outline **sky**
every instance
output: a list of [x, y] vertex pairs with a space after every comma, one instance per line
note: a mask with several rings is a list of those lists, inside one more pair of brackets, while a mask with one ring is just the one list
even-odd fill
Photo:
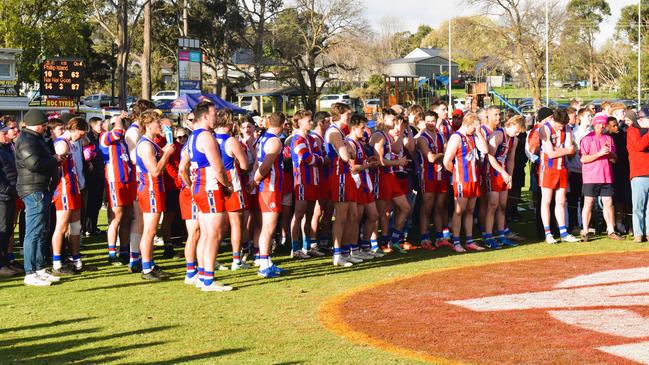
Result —
[[[464, 5], [462, 0], [398, 0], [398, 6], [394, 6], [395, 0], [361, 0], [365, 7], [365, 17], [377, 32], [380, 28], [381, 20], [387, 17], [398, 19], [396, 27], [401, 30], [415, 31], [420, 24], [426, 24], [436, 27], [451, 16], [463, 16], [477, 14], [477, 10], [468, 8]], [[614, 33], [615, 25], [620, 14], [620, 9], [628, 5], [637, 4], [639, 0], [608, 0], [612, 15], [602, 23], [600, 35], [598, 35], [597, 44], [601, 45]], [[561, 0], [566, 3], [568, 0]]]

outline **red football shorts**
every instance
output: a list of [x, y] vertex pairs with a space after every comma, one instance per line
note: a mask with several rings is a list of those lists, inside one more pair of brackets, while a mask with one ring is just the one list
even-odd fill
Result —
[[392, 199], [406, 194], [408, 183], [407, 178], [398, 178], [395, 174], [381, 172], [379, 176], [378, 191], [378, 196], [377, 200], [388, 201]]
[[501, 174], [496, 175], [496, 171], [491, 170], [491, 173], [487, 173], [487, 176], [485, 177], [486, 189], [487, 192], [504, 192], [509, 190], [507, 185], [504, 181]]
[[334, 174], [329, 177], [330, 198], [332, 202], [356, 202], [356, 195], [357, 191], [356, 184], [350, 174], [338, 175]]
[[243, 191], [239, 191], [237, 192], [232, 192], [229, 196], [225, 197], [225, 210], [228, 212], [235, 212], [249, 208], [249, 200], [246, 193]]
[[72, 194], [62, 195], [55, 191], [52, 201], [57, 211], [64, 211], [81, 209], [82, 205], [81, 198], [81, 194]]
[[421, 182], [420, 185], [422, 192], [427, 193], [448, 193], [448, 185], [449, 185], [448, 181], [430, 180], [426, 179]]
[[296, 201], [314, 201], [318, 200], [318, 187], [314, 185], [297, 185], [294, 189], [294, 197]]
[[480, 196], [480, 182], [454, 182], [454, 198], [474, 198]]
[[257, 192], [255, 195], [251, 195], [251, 200], [256, 201], [252, 205], [252, 209], [263, 213], [273, 212], [271, 213], [280, 213], [282, 207], [281, 203], [282, 199], [282, 192], [277, 191], [273, 192], [267, 191], [262, 192]]
[[136, 198], [137, 194], [137, 183], [135, 182], [124, 184], [117, 182], [107, 182], [107, 192], [108, 200], [110, 207], [128, 207], [132, 206]]
[[206, 214], [215, 213], [221, 213], [225, 212], [225, 198], [222, 191], [218, 190], [211, 190], [207, 191], [200, 191], [196, 194], [193, 197], [194, 202], [198, 208], [199, 212]]
[[193, 201], [190, 188], [183, 188], [180, 192], [179, 199], [179, 203], [181, 212], [181, 216], [182, 220], [196, 220], [198, 213], [198, 209]]
[[371, 203], [375, 201], [373, 192], [365, 192], [362, 187], [361, 188], [357, 190], [357, 204], [361, 205], [365, 205]]
[[143, 213], [160, 213], [166, 211], [166, 194], [163, 192], [153, 190], [143, 189], [139, 189], [137, 194], [139, 206]]
[[330, 200], [331, 196], [329, 182], [329, 178], [324, 176], [324, 173], [320, 173], [319, 176], [319, 184], [317, 187], [318, 200]]
[[568, 185], [568, 173], [567, 169], [555, 170], [557, 169], [546, 169], [542, 166], [540, 173], [540, 186], [543, 188], [549, 188], [554, 190], [561, 189], [567, 189]]

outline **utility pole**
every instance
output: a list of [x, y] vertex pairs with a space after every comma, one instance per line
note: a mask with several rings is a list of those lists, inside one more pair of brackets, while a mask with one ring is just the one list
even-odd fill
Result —
[[641, 19], [641, 0], [639, 0], [638, 5], [638, 28], [637, 61], [637, 103], [638, 111], [641, 107], [641, 50], [641, 24], [642, 26]]
[[448, 104], [448, 109], [452, 110], [454, 109], [452, 101], [452, 19], [450, 17], [448, 27]]
[[546, 91], [546, 106], [550, 107], [549, 106], [549, 40], [549, 17], [548, 4], [548, 0], [545, 0], [545, 25], [546, 41], [545, 64]]

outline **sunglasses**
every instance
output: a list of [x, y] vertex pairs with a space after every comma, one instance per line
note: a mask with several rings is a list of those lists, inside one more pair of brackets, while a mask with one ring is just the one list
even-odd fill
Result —
[[189, 137], [186, 135], [180, 135], [176, 136], [176, 139], [186, 139]]
[[189, 118], [187, 119], [189, 122], [193, 122], [195, 120], [193, 118]]

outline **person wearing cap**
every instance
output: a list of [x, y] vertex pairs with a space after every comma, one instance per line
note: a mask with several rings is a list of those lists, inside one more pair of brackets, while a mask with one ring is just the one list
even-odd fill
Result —
[[46, 270], [45, 251], [48, 243], [49, 217], [53, 192], [58, 183], [58, 165], [63, 160], [60, 156], [52, 154], [43, 138], [46, 128], [47, 118], [41, 110], [32, 109], [26, 113], [23, 120], [25, 127], [16, 141], [15, 149], [16, 155], [16, 164], [18, 176], [16, 188], [18, 194], [25, 203], [26, 232], [24, 242], [25, 285], [36, 286], [48, 286], [52, 283], [60, 281], [59, 277], [53, 275]]
[[569, 120], [567, 111], [563, 109], [555, 109], [552, 118], [541, 126], [538, 131], [541, 144], [539, 179], [541, 190], [541, 218], [546, 242], [553, 244], [557, 242], [554, 238], [551, 231], [551, 211], [550, 207], [553, 199], [555, 203], [555, 218], [558, 225], [561, 241], [566, 242], [575, 242], [580, 241], [567, 231], [565, 214], [566, 192], [568, 185], [568, 172], [566, 168], [566, 158], [575, 153], [575, 147], [572, 142], [572, 135], [565, 130]]
[[643, 238], [649, 239], [649, 213], [647, 204], [649, 203], [649, 108], [644, 107], [639, 110], [637, 121], [627, 130], [627, 147], [629, 154], [631, 188], [633, 213], [632, 215], [634, 242], [642, 242]]
[[607, 228], [608, 238], [615, 240], [623, 240], [614, 230], [614, 221], [613, 196], [614, 192], [613, 183], [613, 171], [612, 164], [617, 160], [616, 147], [611, 136], [602, 133], [608, 125], [608, 117], [603, 113], [598, 113], [593, 119], [593, 131], [584, 137], [580, 143], [580, 149], [582, 168], [584, 205], [582, 213], [583, 228], [581, 234], [582, 241], [588, 241], [589, 226], [592, 214], [592, 207], [596, 198], [602, 196], [603, 213]]
[[0, 121], [0, 277], [12, 276], [20, 272], [10, 266], [9, 257], [9, 250], [10, 236], [13, 232], [17, 195], [16, 191], [17, 173], [15, 162], [15, 156], [11, 142], [7, 137], [8, 132], [12, 130], [12, 127]]

